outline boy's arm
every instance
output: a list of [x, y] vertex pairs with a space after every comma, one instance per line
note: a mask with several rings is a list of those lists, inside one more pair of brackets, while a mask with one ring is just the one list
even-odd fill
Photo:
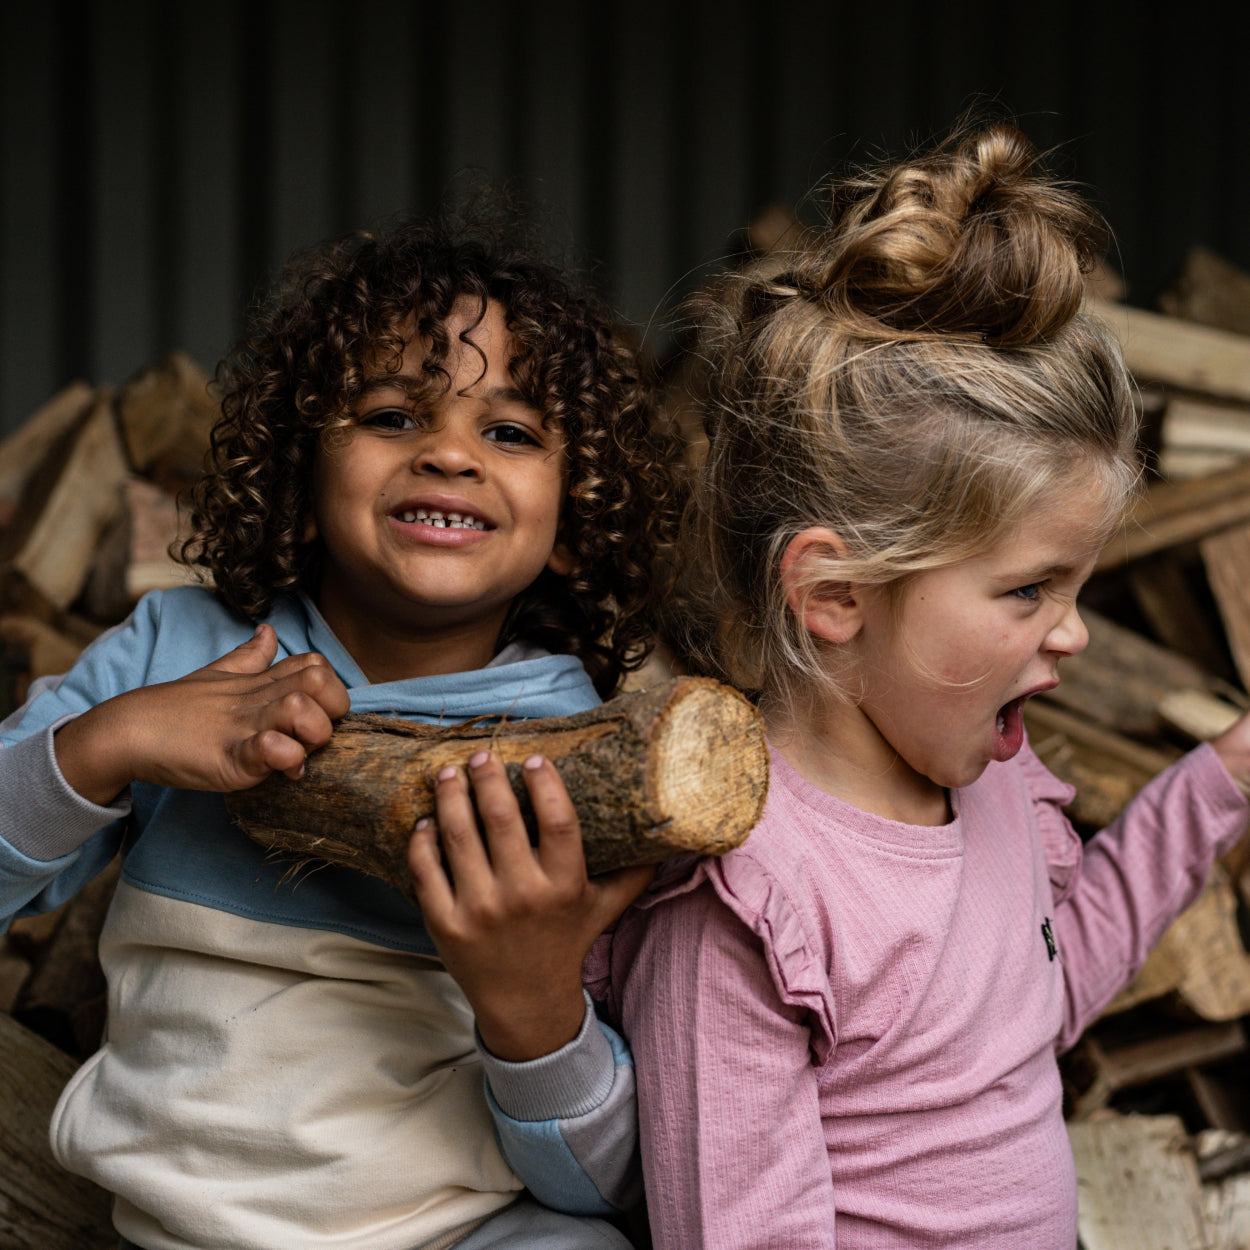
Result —
[[635, 1153], [636, 1121], [632, 1065], [622, 1041], [594, 1017], [581, 984], [582, 962], [592, 942], [649, 882], [652, 869], [632, 869], [593, 881], [587, 878], [576, 811], [551, 761], [533, 756], [522, 770], [540, 833], [533, 848], [500, 759], [481, 751], [470, 759], [467, 774], [451, 767], [438, 774], [435, 791], [438, 828], [421, 821], [410, 843], [409, 863], [428, 932], [474, 1011], [501, 1141], [513, 1168], [542, 1202], [575, 1213], [603, 1214], [630, 1204], [637, 1192]]
[[632, 1057], [620, 1035], [597, 1018], [586, 995], [583, 1025], [575, 1039], [551, 1054], [525, 1062], [512, 1063], [499, 1059], [481, 1046], [487, 1080], [487, 1097], [505, 1157], [535, 1198], [554, 1209], [577, 1214], [607, 1215], [634, 1207], [642, 1197], [641, 1170], [638, 1161], [636, 1095]]

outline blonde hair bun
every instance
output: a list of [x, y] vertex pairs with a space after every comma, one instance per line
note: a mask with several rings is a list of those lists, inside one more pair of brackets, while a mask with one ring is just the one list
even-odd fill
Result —
[[864, 337], [970, 336], [1005, 348], [1050, 338], [1077, 313], [1082, 297], [1082, 278], [1105, 247], [1105, 233], [1099, 220], [1071, 190], [1039, 173], [1037, 153], [1022, 133], [1010, 125], [998, 124], [976, 132], [958, 134], [930, 154], [840, 180], [828, 188], [829, 224], [816, 247], [794, 261], [793, 282], [807, 298], [817, 298]]

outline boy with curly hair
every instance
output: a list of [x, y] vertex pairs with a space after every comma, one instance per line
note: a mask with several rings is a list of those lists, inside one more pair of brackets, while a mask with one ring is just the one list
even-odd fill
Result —
[[437, 778], [438, 825], [418, 828], [409, 853], [420, 910], [383, 883], [329, 866], [296, 881], [229, 822], [223, 796], [279, 771], [295, 778], [348, 709], [446, 723], [505, 713], [511, 718], [571, 714], [610, 694], [645, 654], [653, 601], [650, 565], [675, 528], [675, 446], [658, 422], [634, 354], [608, 316], [555, 269], [474, 229], [407, 224], [380, 235], [357, 234], [293, 260], [223, 370], [223, 415], [191, 506], [195, 535], [182, 554], [213, 583], [145, 596], [129, 620], [97, 641], [63, 679], [35, 695], [0, 734], [0, 914], [10, 917], [59, 905], [122, 850], [123, 872], [100, 944], [109, 984], [108, 1038], [65, 1090], [51, 1125], [57, 1159], [112, 1191], [122, 1244], [151, 1250], [574, 1246], [626, 1245], [605, 1220], [637, 1199], [633, 1073], [625, 1044], [592, 1013], [579, 981], [584, 951], [648, 880], [647, 869], [587, 880], [575, 811], [550, 761], [534, 756], [523, 769], [541, 834], [532, 850], [500, 761], [484, 752]]

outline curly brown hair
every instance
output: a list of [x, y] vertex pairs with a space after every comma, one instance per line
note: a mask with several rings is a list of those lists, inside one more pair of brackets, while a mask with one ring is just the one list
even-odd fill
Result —
[[634, 345], [609, 313], [565, 274], [490, 225], [444, 220], [402, 223], [382, 233], [357, 232], [294, 257], [251, 317], [247, 333], [219, 369], [223, 414], [214, 431], [208, 466], [191, 493], [193, 536], [181, 549], [183, 562], [209, 571], [218, 598], [248, 619], [264, 616], [281, 593], [301, 589], [316, 594], [321, 540], [304, 537], [312, 502], [313, 465], [326, 434], [351, 422], [352, 403], [370, 363], [397, 362], [413, 336], [430, 344], [422, 370], [449, 385], [443, 365], [448, 349], [447, 319], [459, 299], [476, 300], [482, 316], [490, 299], [502, 306], [515, 350], [508, 367], [523, 398], [563, 432], [570, 473], [559, 538], [574, 559], [568, 576], [546, 570], [514, 600], [497, 646], [522, 636], [552, 651], [578, 655], [603, 696], [615, 691], [624, 673], [638, 666], [650, 649], [657, 596], [657, 555], [674, 540], [680, 505], [680, 450], [676, 437], [660, 417]]

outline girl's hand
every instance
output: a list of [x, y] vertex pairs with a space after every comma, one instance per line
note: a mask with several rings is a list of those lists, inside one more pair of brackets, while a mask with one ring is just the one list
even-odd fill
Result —
[[105, 806], [134, 780], [203, 791], [228, 792], [248, 788], [276, 770], [294, 778], [302, 775], [306, 754], [329, 740], [333, 721], [345, 714], [350, 706], [346, 689], [323, 656], [313, 653], [289, 657], [274, 665], [278, 642], [271, 626], [259, 625], [252, 638], [211, 664], [176, 681], [136, 689], [102, 703], [63, 726], [55, 735], [57, 761], [66, 780], [81, 796]]
[[1250, 797], [1250, 713], [1246, 713], [1227, 730], [1211, 743], [1234, 782], [1243, 793]]
[[483, 750], [470, 758], [468, 775], [449, 767], [437, 775], [435, 794], [438, 825], [420, 821], [410, 842], [408, 860], [425, 923], [446, 967], [469, 998], [483, 1043], [496, 1057], [512, 1061], [530, 1060], [560, 1048], [577, 1036], [585, 1016], [580, 965], [596, 936], [634, 900], [655, 874], [652, 867], [628, 869], [592, 881], [587, 877], [577, 813], [552, 762], [538, 755], [524, 761], [523, 774], [539, 827], [539, 846], [532, 847], [501, 760]]

